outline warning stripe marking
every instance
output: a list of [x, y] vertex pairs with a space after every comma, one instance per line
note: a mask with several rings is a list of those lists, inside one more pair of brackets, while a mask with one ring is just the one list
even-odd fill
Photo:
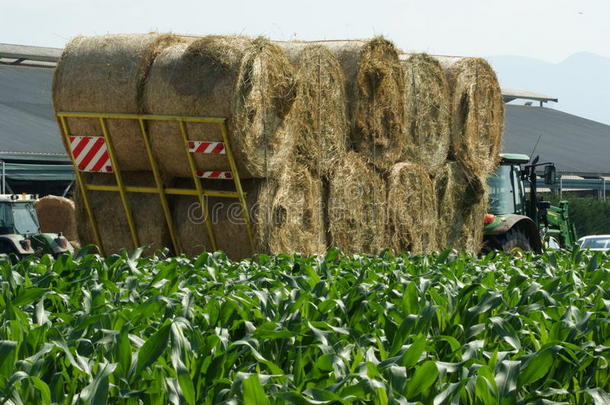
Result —
[[201, 178], [214, 179], [233, 179], [232, 173], [228, 171], [197, 171], [197, 176]]
[[100, 137], [82, 136], [70, 136], [70, 145], [78, 170], [86, 172], [94, 172], [107, 173], [112, 172], [112, 167], [106, 144], [104, 138]]
[[189, 141], [189, 152], [193, 153], [206, 154], [226, 154], [225, 147], [223, 142], [207, 141]]

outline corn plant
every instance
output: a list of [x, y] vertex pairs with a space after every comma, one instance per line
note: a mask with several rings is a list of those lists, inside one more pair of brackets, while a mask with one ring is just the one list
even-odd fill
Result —
[[333, 249], [324, 256], [304, 257], [297, 255], [262, 256], [238, 262], [229, 261], [223, 253], [203, 254], [196, 258], [140, 257], [140, 251], [104, 258], [91, 254], [31, 259], [15, 264], [0, 262], [0, 403], [17, 404], [398, 404], [610, 404], [610, 255], [579, 251], [517, 257], [494, 253], [483, 257], [445, 252], [420, 256], [395, 255], [386, 252], [378, 256], [345, 256]]

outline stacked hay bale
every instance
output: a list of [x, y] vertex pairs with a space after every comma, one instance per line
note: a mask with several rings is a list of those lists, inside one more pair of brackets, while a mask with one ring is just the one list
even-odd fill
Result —
[[476, 252], [480, 251], [483, 239], [482, 222], [487, 209], [488, 197], [486, 183], [487, 178], [497, 166], [502, 143], [502, 135], [504, 120], [504, 106], [498, 81], [493, 70], [485, 60], [480, 58], [436, 57], [445, 71], [450, 90], [451, 136], [449, 159], [443, 170], [435, 179], [435, 187], [438, 201], [439, 229], [444, 230], [438, 234], [438, 245]]
[[[483, 60], [439, 60], [424, 54], [403, 55], [390, 41], [380, 38], [353, 41], [277, 42], [240, 36], [179, 37], [153, 34], [78, 38], [67, 47], [58, 67], [54, 83], [55, 110], [154, 114], [159, 115], [225, 117], [229, 139], [247, 198], [255, 244], [251, 249], [238, 200], [210, 196], [204, 213], [194, 196], [176, 195], [170, 197], [171, 214], [182, 249], [190, 256], [212, 248], [204, 218], [209, 218], [216, 233], [217, 246], [234, 259], [260, 252], [276, 254], [285, 252], [322, 253], [330, 245], [349, 253], [376, 253], [387, 247], [416, 254], [448, 246], [476, 248], [482, 228], [475, 218], [484, 208], [484, 179], [494, 167], [502, 128], [502, 106], [495, 76]], [[146, 127], [165, 187], [194, 188], [193, 178], [178, 123], [148, 120]], [[107, 120], [122, 175], [128, 185], [155, 186], [136, 121]], [[130, 237], [117, 193], [88, 192], [108, 252], [130, 246]], [[169, 246], [167, 225], [156, 194], [128, 193], [141, 243], [156, 247]], [[223, 141], [219, 126], [191, 122], [186, 127], [189, 141]], [[193, 154], [196, 171], [231, 170], [225, 155]], [[76, 118], [68, 120], [72, 135], [99, 135], [99, 122]], [[233, 180], [202, 180], [203, 189], [234, 191]], [[113, 175], [85, 174], [86, 181], [102, 185], [115, 183]], [[87, 220], [78, 221], [84, 243], [93, 242]], [[81, 203], [76, 212], [84, 219]]]
[[[249, 246], [248, 235], [241, 216], [234, 215], [242, 208], [232, 199], [212, 199], [208, 202], [209, 212], [214, 214], [217, 247], [226, 251], [232, 258], [242, 258], [257, 252], [277, 253], [295, 251], [307, 254], [321, 253], [325, 250], [324, 228], [322, 218], [322, 190], [320, 180], [315, 178], [304, 165], [293, 161], [298, 130], [304, 126], [306, 107], [302, 101], [295, 109], [295, 96], [299, 88], [294, 67], [279, 47], [262, 38], [208, 36], [201, 38], [191, 38], [164, 49], [153, 62], [144, 92], [145, 111], [152, 114], [226, 117], [231, 142], [241, 179], [249, 179], [245, 183], [255, 236], [254, 251]], [[159, 122], [149, 125], [152, 146], [158, 157], [162, 173], [180, 183], [192, 184], [186, 178], [191, 175], [176, 124]], [[196, 253], [197, 247], [192, 241], [198, 241], [199, 249], [209, 250], [211, 246], [205, 224], [197, 224], [188, 218], [189, 208], [198, 202], [195, 197], [173, 197], [173, 213], [177, 227], [178, 237], [187, 254]], [[190, 140], [223, 141], [218, 126], [196, 124], [187, 127]], [[224, 155], [194, 155], [197, 170], [229, 170], [229, 163]], [[211, 189], [225, 188], [235, 190], [232, 180], [223, 185], [208, 180], [205, 185]]]
[[391, 42], [379, 37], [371, 40], [339, 41], [320, 41], [315, 43], [325, 48], [334, 56], [342, 73], [345, 98], [343, 105], [346, 112], [347, 122], [346, 126], [349, 152], [337, 159], [327, 176], [328, 182], [326, 209], [326, 219], [329, 246], [335, 246], [348, 253], [377, 253], [388, 246], [387, 229], [387, 188], [385, 182], [386, 175], [393, 165], [401, 159], [405, 149], [404, 94], [404, 80], [397, 50]]
[[482, 246], [483, 232], [483, 220], [487, 207], [487, 196], [485, 179], [468, 172], [464, 166], [458, 162], [448, 161], [434, 179], [434, 190], [437, 198], [438, 228], [436, 244], [440, 247], [473, 252], [479, 252]]
[[[152, 62], [160, 51], [181, 39], [172, 35], [146, 34], [130, 35], [109, 35], [93, 37], [77, 37], [66, 46], [55, 71], [53, 82], [53, 103], [56, 111], [73, 112], [142, 113], [142, 94]], [[144, 180], [152, 185], [152, 176], [144, 173], [151, 168], [143, 149], [137, 121], [107, 120], [108, 131], [116, 153], [117, 162], [126, 183]], [[133, 248], [126, 224], [125, 214], [118, 193], [90, 191], [89, 194], [105, 253], [116, 253], [121, 248]], [[138, 230], [140, 243], [155, 248], [161, 248], [168, 245], [167, 232], [159, 200], [155, 194], [130, 194], [128, 198]], [[81, 118], [68, 118], [67, 123], [72, 136], [100, 136], [102, 131], [98, 119]], [[79, 194], [75, 195], [79, 239], [83, 244], [96, 243]], [[83, 173], [86, 183], [115, 184], [113, 174]], [[129, 172], [139, 172], [132, 180]], [[65, 145], [69, 154], [69, 146]]]
[[445, 163], [448, 155], [450, 132], [449, 93], [446, 79], [439, 63], [430, 56], [423, 54], [404, 55], [400, 55], [405, 84], [404, 90], [405, 146], [401, 162], [394, 165], [388, 175], [388, 230], [392, 248], [397, 251], [409, 251], [413, 253], [431, 252], [438, 249], [436, 234], [438, 230], [437, 202], [432, 180]]
[[35, 201], [34, 205], [42, 232], [47, 233], [61, 233], [74, 245], [78, 245], [78, 238], [76, 226], [75, 205], [73, 201], [67, 198], [52, 195], [48, 195]]

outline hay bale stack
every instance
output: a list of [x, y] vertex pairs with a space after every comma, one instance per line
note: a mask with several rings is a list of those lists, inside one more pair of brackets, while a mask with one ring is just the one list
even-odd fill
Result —
[[351, 141], [353, 147], [375, 166], [386, 171], [403, 156], [405, 144], [404, 87], [404, 77], [397, 50], [391, 42], [381, 37], [370, 40], [333, 41], [318, 41], [313, 43], [325, 46], [334, 54], [342, 68], [346, 83], [346, 97], [348, 105], [348, 117], [351, 127]]
[[482, 246], [483, 232], [483, 219], [487, 209], [487, 189], [485, 179], [473, 174], [459, 162], [448, 162], [435, 178], [434, 184], [437, 202], [438, 219], [437, 243], [440, 248], [450, 248], [475, 252], [479, 252]]
[[328, 199], [326, 204], [329, 241], [329, 246], [336, 247], [348, 254], [361, 253], [369, 253], [376, 254], [386, 247], [386, 190], [383, 180], [365, 161], [358, 153], [352, 151], [347, 153], [342, 161], [337, 164], [329, 181]]
[[375, 38], [362, 47], [355, 84], [355, 102], [353, 118], [354, 122], [353, 139], [356, 150], [368, 157], [373, 164], [379, 168], [387, 170], [400, 159], [404, 152], [405, 140], [404, 93], [404, 76], [398, 56], [398, 52], [392, 43], [382, 38]]
[[407, 134], [406, 144], [405, 161], [415, 162], [424, 165], [433, 173], [442, 168], [448, 156], [450, 140], [450, 117], [449, 88], [443, 71], [438, 61], [429, 55], [423, 54], [404, 54], [400, 56], [405, 76], [405, 110]]
[[[94, 191], [87, 191], [94, 212], [104, 251], [107, 255], [119, 252], [122, 247], [129, 251], [133, 249], [133, 245], [129, 230], [128, 224], [118, 192]], [[148, 254], [152, 254], [154, 250], [166, 247], [172, 247], [165, 219], [158, 196], [154, 194], [136, 193], [127, 193], [129, 205], [130, 205], [141, 246], [149, 246]], [[77, 223], [78, 236], [82, 245], [96, 243], [95, 237], [81, 197], [81, 190], [77, 188], [74, 195]], [[153, 187], [155, 184], [150, 173], [144, 172], [122, 173], [124, 184], [128, 186], [142, 186]], [[82, 173], [83, 178], [88, 184], [105, 185], [115, 185], [114, 176], [88, 173]]]
[[[53, 100], [55, 111], [73, 112], [142, 113], [142, 94], [152, 61], [160, 51], [171, 44], [182, 40], [177, 36], [165, 34], [131, 34], [129, 35], [109, 35], [89, 37], [77, 37], [66, 46], [55, 70], [53, 82]], [[108, 120], [107, 124], [121, 170], [151, 170], [146, 153], [142, 153], [144, 146], [137, 121], [115, 120]], [[71, 118], [67, 120], [72, 135], [81, 136], [101, 136], [102, 132], [97, 119]], [[69, 154], [68, 145], [66, 149]]]
[[504, 119], [504, 105], [499, 84], [495, 73], [491, 67], [484, 59], [477, 58], [437, 57], [446, 74], [451, 94], [451, 108], [452, 122], [450, 154], [454, 160], [459, 161], [472, 172], [484, 177], [492, 173], [498, 162], [498, 155], [501, 150]]
[[[146, 113], [188, 116], [226, 117], [231, 144], [242, 178], [263, 177], [279, 174], [292, 156], [295, 138], [285, 123], [285, 119], [292, 106], [295, 96], [293, 68], [283, 53], [277, 46], [262, 38], [252, 40], [246, 37], [208, 36], [201, 38], [191, 38], [186, 42], [175, 44], [161, 52], [152, 65], [144, 93], [144, 104]], [[149, 127], [153, 149], [158, 154], [161, 171], [174, 177], [188, 177], [191, 173], [186, 159], [177, 124], [151, 123]], [[190, 140], [219, 141], [223, 139], [217, 126], [209, 124], [194, 124], [188, 126]], [[198, 170], [224, 170], [229, 168], [225, 155], [204, 155], [196, 154], [195, 158]]]
[[[242, 185], [247, 195], [247, 202], [253, 226], [255, 247], [251, 250], [241, 208], [238, 200], [214, 197], [208, 198], [208, 212], [213, 222], [218, 249], [225, 251], [230, 258], [237, 260], [259, 253], [277, 254], [291, 252], [298, 252], [308, 255], [325, 252], [326, 247], [323, 217], [322, 185], [320, 180], [312, 176], [303, 166], [293, 166], [283, 172], [279, 179], [250, 179], [243, 181]], [[193, 197], [176, 196], [172, 198], [173, 213], [178, 235], [185, 252], [189, 257], [212, 249], [206, 226], [197, 200]], [[203, 181], [204, 187], [219, 189], [218, 184]], [[227, 182], [219, 187], [231, 191], [233, 186]], [[185, 180], [179, 180], [183, 185]]]
[[437, 249], [436, 240], [437, 208], [434, 187], [427, 170], [419, 164], [402, 162], [395, 165], [390, 172], [388, 179], [388, 199], [387, 197], [389, 239], [394, 250], [398, 252], [407, 251], [414, 253], [427, 253]]
[[298, 42], [276, 42], [283, 50], [295, 67], [296, 73], [296, 96], [294, 104], [289, 115], [296, 135], [296, 149], [299, 160], [316, 175], [327, 178], [337, 161], [341, 160], [346, 152], [349, 139], [349, 127], [347, 119], [347, 110], [344, 75], [340, 65], [335, 56], [324, 46]]
[[48, 195], [35, 201], [34, 204], [42, 232], [47, 233], [61, 233], [70, 241], [77, 241], [78, 239], [76, 227], [75, 206], [73, 201], [67, 198], [52, 195]]
[[326, 241], [323, 210], [323, 189], [321, 180], [311, 175], [306, 168], [298, 165], [289, 165], [278, 179], [268, 180], [265, 187], [275, 191], [275, 195], [270, 192], [263, 192], [258, 202], [258, 220], [268, 252], [274, 254], [289, 252], [298, 252], [308, 255], [326, 252]]

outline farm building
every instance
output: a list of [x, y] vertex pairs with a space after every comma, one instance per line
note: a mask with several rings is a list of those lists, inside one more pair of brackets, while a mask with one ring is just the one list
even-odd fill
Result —
[[70, 163], [61, 142], [51, 103], [51, 86], [53, 71], [56, 62], [61, 53], [61, 49], [19, 46], [0, 44], [0, 174], [2, 178], [0, 184], [0, 193], [18, 193], [25, 192], [43, 195], [50, 194], [61, 195], [66, 192], [74, 177]]
[[[55, 63], [61, 54], [61, 49], [0, 44], [0, 157], [3, 182], [3, 192], [32, 192], [42, 194], [64, 194], [73, 182], [73, 173], [61, 141], [51, 102], [51, 84]], [[541, 161], [555, 162], [560, 180], [554, 191], [569, 190], [589, 190], [604, 199], [610, 186], [610, 126], [546, 107], [548, 102], [558, 102], [555, 98], [529, 92], [504, 89], [503, 95], [506, 106], [504, 142], [503, 151], [508, 152], [540, 155]], [[510, 104], [516, 101], [526, 102], [522, 105]]]

